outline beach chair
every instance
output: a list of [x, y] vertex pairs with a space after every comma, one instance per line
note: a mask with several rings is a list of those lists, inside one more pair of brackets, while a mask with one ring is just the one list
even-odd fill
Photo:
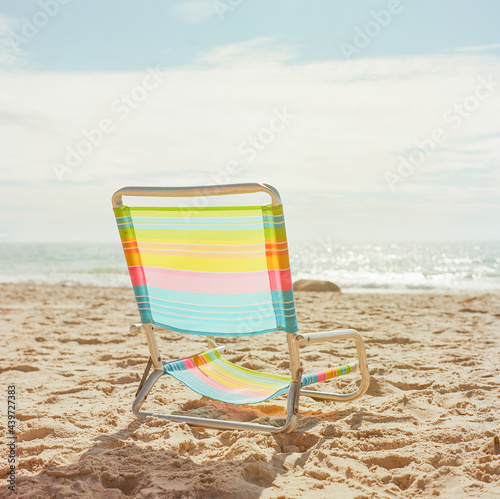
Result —
[[[267, 184], [249, 183], [218, 186], [170, 188], [150, 187], [124, 187], [113, 195], [112, 202], [141, 320], [140, 324], [131, 325], [130, 331], [145, 334], [150, 356], [131, 409], [138, 416], [151, 416], [208, 428], [254, 430], [276, 433], [292, 431], [297, 423], [300, 395], [306, 395], [318, 400], [347, 402], [361, 397], [369, 386], [369, 376], [364, 345], [360, 334], [353, 329], [304, 334], [298, 333], [282, 205], [278, 191]], [[281, 427], [255, 422], [244, 422], [141, 411], [144, 401], [157, 381], [165, 375], [175, 378], [199, 394], [228, 404], [256, 404], [283, 395], [288, 396], [286, 419]], [[216, 345], [216, 338], [245, 337], [264, 333], [272, 334], [289, 349], [290, 376], [264, 373], [241, 367], [226, 360], [221, 355], [225, 347]], [[353, 339], [357, 352], [357, 361], [309, 374], [303, 374], [298, 347], [322, 342]], [[162, 359], [154, 332], [160, 329], [207, 337], [207, 351], [166, 363]], [[361, 374], [359, 386], [354, 392], [343, 394], [304, 389], [309, 385], [357, 371]], [[181, 207], [125, 206], [122, 196], [157, 197], [188, 197], [192, 201]], [[258, 193], [268, 193], [272, 202], [263, 206], [221, 206], [213, 203], [222, 199], [213, 196]]]

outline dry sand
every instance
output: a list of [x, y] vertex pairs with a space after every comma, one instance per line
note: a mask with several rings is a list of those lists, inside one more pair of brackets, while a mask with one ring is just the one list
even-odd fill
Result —
[[[466, 295], [462, 294], [360, 295], [297, 292], [298, 319], [303, 332], [355, 326], [365, 337], [372, 380], [367, 396], [351, 404], [320, 403], [306, 397], [301, 398], [301, 419], [297, 432], [273, 436], [265, 433], [205, 430], [155, 419], [136, 420], [130, 406], [148, 354], [143, 337], [129, 334], [128, 325], [139, 320], [131, 290], [37, 285], [1, 285], [1, 406], [0, 497], [115, 498], [255, 498], [490, 497], [500, 497], [500, 453], [498, 420], [500, 397], [500, 294]], [[203, 399], [171, 379], [160, 381], [145, 407], [225, 418], [234, 415], [246, 420], [284, 417], [283, 397], [255, 408], [228, 406]], [[278, 334], [228, 341], [228, 358], [246, 366], [286, 374], [288, 364], [284, 340]], [[7, 462], [5, 437], [8, 384], [17, 385], [17, 491], [12, 494], [6, 487]], [[335, 343], [303, 348], [303, 360], [307, 371], [335, 365], [351, 356], [354, 350]], [[168, 360], [202, 351], [206, 343], [200, 338], [162, 332]], [[352, 389], [355, 375], [336, 380], [337, 387]]]

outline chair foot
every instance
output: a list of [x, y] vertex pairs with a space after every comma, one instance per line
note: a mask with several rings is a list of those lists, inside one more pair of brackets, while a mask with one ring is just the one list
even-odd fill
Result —
[[136, 397], [132, 405], [132, 409], [135, 414], [140, 417], [144, 417], [145, 413], [141, 413], [140, 410], [149, 393], [158, 379], [164, 374], [164, 371], [154, 370], [143, 385]]
[[359, 398], [367, 391], [363, 388], [365, 387], [361, 387], [354, 392], [343, 394], [319, 391], [307, 390], [301, 390], [300, 394], [314, 399], [320, 401], [350, 402]]

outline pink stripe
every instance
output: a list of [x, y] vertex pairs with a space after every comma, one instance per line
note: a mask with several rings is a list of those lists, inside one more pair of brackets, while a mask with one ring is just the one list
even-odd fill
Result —
[[318, 372], [316, 373], [318, 377], [318, 382], [325, 381], [327, 378], [326, 372], [322, 371], [323, 372]]
[[209, 377], [198, 369], [194, 362], [191, 358], [182, 359], [186, 367], [190, 372], [204, 383], [219, 391], [226, 393], [230, 391], [253, 398], [262, 398], [263, 395], [268, 395], [265, 393], [255, 392], [250, 390], [240, 389], [231, 387], [231, 388], [228, 387]]
[[270, 283], [272, 291], [291, 289], [291, 279], [289, 270], [280, 271], [276, 270], [244, 273], [200, 272], [177, 270], [149, 267], [128, 267], [133, 285], [146, 285], [174, 291], [191, 292], [211, 294], [232, 294], [255, 293], [269, 290]]
[[140, 285], [145, 285], [146, 281], [143, 267], [128, 267], [131, 280], [133, 286]]
[[269, 279], [271, 286], [271, 291], [287, 291], [292, 289], [292, 282], [290, 269], [285, 270], [268, 270], [269, 275]]
[[196, 369], [196, 365], [191, 357], [187, 357], [189, 358], [180, 359], [182, 360], [184, 364], [186, 369], [189, 370]]

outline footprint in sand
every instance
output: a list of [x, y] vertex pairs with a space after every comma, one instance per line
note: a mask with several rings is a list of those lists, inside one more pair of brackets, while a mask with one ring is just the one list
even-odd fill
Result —
[[378, 466], [390, 470], [397, 468], [403, 468], [413, 463], [414, 459], [410, 457], [394, 454], [391, 454], [383, 456], [375, 456], [363, 459], [363, 463], [370, 467], [373, 466]]
[[419, 380], [412, 381], [406, 382], [408, 381], [402, 381], [388, 380], [388, 383], [402, 390], [422, 390], [427, 388], [431, 386], [434, 382], [434, 380], [423, 380], [417, 381]]
[[101, 475], [101, 482], [103, 486], [109, 489], [117, 489], [121, 491], [125, 496], [130, 496], [138, 486], [141, 480], [139, 476], [133, 477], [126, 477], [119, 474], [115, 474], [107, 471], [104, 471]]
[[370, 378], [370, 383], [368, 389], [366, 393], [374, 397], [383, 397], [397, 392], [397, 389], [383, 378], [379, 378], [372, 375]]
[[54, 433], [54, 429], [47, 427], [41, 427], [37, 428], [32, 428], [18, 433], [19, 440], [24, 441], [32, 441], [30, 440], [45, 438], [45, 437]]
[[134, 383], [139, 381], [139, 377], [136, 375], [134, 376], [130, 375], [126, 375], [118, 378], [115, 380], [109, 380], [109, 383], [114, 384], [123, 384]]
[[40, 371], [40, 368], [35, 366], [29, 365], [20, 365], [16, 366], [12, 366], [4, 368], [0, 368], [0, 373], [2, 373], [6, 371], [13, 370], [19, 371], [26, 372]]
[[468, 308], [463, 308], [459, 310], [459, 312], [464, 313], [474, 313], [485, 314], [489, 312], [485, 310], [480, 310]]
[[262, 462], [254, 462], [250, 463], [243, 467], [241, 475], [244, 480], [248, 482], [265, 488], [270, 487], [275, 479], [277, 474], [272, 465]]

